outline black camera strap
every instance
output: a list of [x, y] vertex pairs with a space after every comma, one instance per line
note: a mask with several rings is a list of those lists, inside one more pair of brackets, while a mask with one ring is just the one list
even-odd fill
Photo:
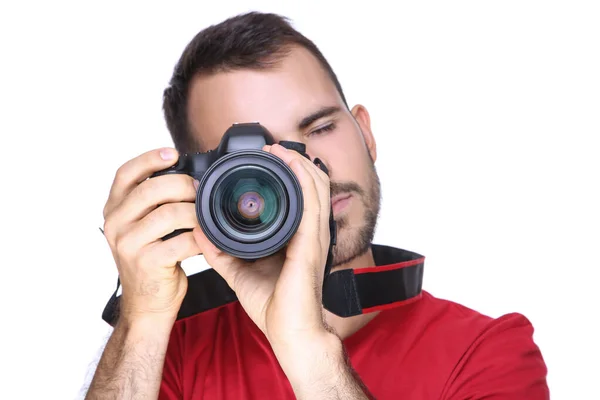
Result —
[[[371, 245], [376, 266], [366, 268], [341, 270], [326, 274], [323, 289], [323, 307], [339, 317], [350, 317], [392, 307], [418, 299], [421, 295], [424, 266], [424, 257], [416, 253], [388, 246]], [[235, 293], [213, 268], [188, 276], [188, 289], [176, 319], [183, 319], [237, 301], [237, 297]], [[118, 280], [116, 289], [103, 311], [102, 319], [114, 326], [118, 318], [120, 296], [116, 296], [121, 281]]]
[[[331, 211], [329, 225], [331, 237], [324, 274], [323, 295], [323, 305], [325, 309], [341, 317], [350, 317], [388, 308], [416, 300], [421, 296], [424, 267], [424, 257], [416, 253], [387, 246], [373, 245], [371, 247], [376, 266], [359, 269], [348, 269], [331, 272], [333, 259], [333, 250], [337, 240], [336, 224]], [[213, 268], [188, 276], [188, 289], [178, 313], [177, 321], [233, 302], [238, 300], [235, 293]], [[102, 315], [102, 319], [114, 327], [118, 319], [120, 299], [117, 295], [120, 284], [119, 278], [116, 289], [107, 304]], [[313, 162], [328, 174], [327, 168], [318, 158]], [[280, 143], [285, 146], [299, 151], [304, 154], [303, 147], [294, 148], [292, 144]]]

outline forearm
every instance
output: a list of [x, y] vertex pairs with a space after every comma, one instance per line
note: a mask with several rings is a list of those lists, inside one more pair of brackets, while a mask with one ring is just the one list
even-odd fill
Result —
[[107, 344], [99, 363], [87, 394], [86, 399], [92, 400], [109, 399], [157, 399], [161, 381], [164, 362], [172, 325], [164, 321], [145, 321], [132, 324], [122, 322], [117, 324]]
[[298, 343], [293, 346], [294, 350], [287, 353], [281, 357], [287, 359], [281, 364], [291, 384], [297, 399], [340, 400], [368, 400], [372, 398], [366, 387], [352, 367], [344, 349], [342, 341], [335, 334], [328, 334], [321, 340], [314, 340], [305, 345]]

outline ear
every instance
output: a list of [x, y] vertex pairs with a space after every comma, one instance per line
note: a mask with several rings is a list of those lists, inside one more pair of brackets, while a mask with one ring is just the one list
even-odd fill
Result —
[[368, 112], [366, 108], [362, 105], [358, 104], [353, 107], [351, 111], [354, 117], [360, 128], [362, 135], [371, 157], [372, 161], [375, 162], [377, 157], [376, 144], [371, 128], [370, 117]]

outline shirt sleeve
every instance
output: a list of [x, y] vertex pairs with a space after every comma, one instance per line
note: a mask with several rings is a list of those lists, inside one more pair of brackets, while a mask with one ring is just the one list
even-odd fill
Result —
[[159, 400], [177, 400], [182, 399], [182, 364], [182, 360], [181, 355], [183, 354], [181, 346], [182, 340], [181, 342], [178, 326], [175, 325], [171, 334], [163, 368], [163, 374], [158, 397]]
[[448, 400], [484, 399], [489, 400], [545, 400], [550, 398], [546, 379], [547, 369], [540, 350], [533, 340], [533, 327], [529, 320], [522, 315], [514, 313], [505, 315], [490, 322], [482, 332], [476, 337], [454, 369], [445, 387], [442, 398]]

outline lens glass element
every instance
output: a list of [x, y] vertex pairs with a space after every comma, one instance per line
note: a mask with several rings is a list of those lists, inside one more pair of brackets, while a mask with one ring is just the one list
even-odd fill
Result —
[[216, 183], [212, 200], [212, 212], [221, 230], [233, 240], [248, 242], [263, 240], [269, 237], [278, 229], [285, 218], [287, 211], [287, 196], [282, 182], [274, 173], [260, 166], [249, 165], [238, 167], [229, 171]]

